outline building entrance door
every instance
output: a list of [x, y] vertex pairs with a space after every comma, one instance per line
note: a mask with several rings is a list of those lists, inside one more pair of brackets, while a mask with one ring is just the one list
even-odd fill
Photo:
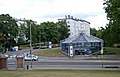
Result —
[[85, 55], [84, 50], [75, 50], [75, 55], [84, 55], [84, 53]]

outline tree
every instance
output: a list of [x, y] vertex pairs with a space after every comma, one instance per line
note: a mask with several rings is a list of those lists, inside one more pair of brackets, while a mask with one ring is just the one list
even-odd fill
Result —
[[104, 6], [105, 11], [107, 14], [107, 19], [109, 20], [109, 24], [107, 25], [105, 30], [104, 33], [105, 38], [106, 36], [106, 41], [104, 42], [106, 42], [108, 46], [113, 46], [113, 44], [120, 43], [120, 38], [119, 40], [120, 36], [120, 0], [104, 0], [104, 4], [105, 8]]
[[26, 22], [22, 23], [18, 23], [21, 25], [17, 28], [19, 28], [18, 40], [18, 44], [22, 44], [27, 42], [27, 37], [26, 36], [28, 32], [27, 33], [27, 29]]
[[60, 40], [62, 40], [66, 38], [70, 35], [68, 32], [69, 31], [67, 25], [66, 21], [64, 19], [63, 21], [59, 21], [56, 23], [58, 28], [58, 32], [60, 33]]
[[35, 21], [31, 20], [26, 20], [26, 25], [27, 23], [26, 27], [27, 26], [25, 31], [27, 31], [25, 33], [27, 38], [30, 39], [30, 25], [31, 27], [31, 32], [32, 40], [31, 38], [32, 43], [33, 43], [37, 42], [37, 38], [38, 34], [37, 36], [38, 32], [37, 34], [38, 29]]
[[42, 41], [51, 41], [53, 43], [58, 43], [59, 41], [59, 34], [57, 26], [54, 22], [44, 22], [40, 24], [39, 27], [39, 31], [41, 38]]
[[98, 35], [96, 34], [97, 32], [98, 31], [94, 28], [90, 28], [90, 34], [94, 36]]
[[9, 46], [14, 44], [15, 43], [14, 39], [18, 34], [18, 26], [15, 20], [8, 14], [1, 14], [0, 17], [0, 32], [2, 36], [3, 37], [4, 37], [6, 41], [5, 40], [5, 45], [3, 46]]

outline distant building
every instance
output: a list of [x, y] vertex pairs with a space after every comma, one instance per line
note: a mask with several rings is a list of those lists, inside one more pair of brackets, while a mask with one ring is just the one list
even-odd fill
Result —
[[[60, 44], [61, 44], [61, 49], [63, 53], [73, 56], [78, 55], [84, 54], [82, 55], [86, 54], [90, 54], [94, 52], [100, 51], [102, 48], [103, 44], [103, 40], [91, 35], [90, 34], [90, 22], [89, 22], [85, 20], [73, 18], [73, 16], [67, 15], [69, 16], [65, 16], [64, 20], [66, 21], [69, 31], [70, 34], [69, 37], [63, 40], [62, 40]], [[64, 19], [60, 19], [58, 20], [62, 20]]]

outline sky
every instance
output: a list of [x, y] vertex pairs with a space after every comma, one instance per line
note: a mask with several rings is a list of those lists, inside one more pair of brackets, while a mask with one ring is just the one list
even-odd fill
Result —
[[103, 8], [104, 7], [103, 5], [103, 1], [105, 0], [0, 0], [0, 14], [10, 14], [10, 16], [20, 19], [20, 18], [23, 19], [23, 18], [27, 19], [31, 19], [35, 21], [37, 21], [37, 23], [39, 23], [48, 21], [52, 22], [50, 21], [57, 22], [59, 18], [60, 19], [65, 17], [65, 15], [70, 15], [74, 17], [74, 18], [81, 19], [85, 20], [91, 23], [90, 26], [91, 28], [95, 28], [97, 29], [101, 27], [105, 27], [106, 23], [108, 22], [106, 16], [106, 14]]

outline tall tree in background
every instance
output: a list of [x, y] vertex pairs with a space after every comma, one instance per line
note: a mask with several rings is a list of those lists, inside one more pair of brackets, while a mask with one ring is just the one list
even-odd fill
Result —
[[68, 29], [65, 21], [60, 21], [55, 23], [53, 22], [44, 22], [39, 25], [38, 26], [40, 27], [36, 28], [40, 30], [36, 33], [39, 33], [38, 36], [40, 35], [41, 39], [41, 41], [52, 41], [52, 43], [59, 43], [60, 41], [61, 40], [62, 40], [68, 37], [69, 33], [68, 34]]
[[30, 41], [30, 24], [31, 26], [31, 31], [32, 41], [33, 43], [37, 42], [37, 35], [38, 37], [37, 33], [38, 35], [37, 30], [38, 30], [37, 27], [36, 23], [32, 20], [30, 20], [26, 21], [27, 24], [26, 30], [25, 34], [26, 32], [26, 36]]
[[27, 24], [26, 22], [23, 23], [18, 23], [20, 24], [19, 29], [19, 31], [18, 38], [19, 36], [18, 40], [18, 44], [20, 44], [27, 43], [28, 39], [29, 38], [25, 36], [27, 36], [29, 32], [26, 30], [28, 30], [27, 27], [28, 29]]
[[44, 22], [40, 24], [39, 27], [39, 33], [41, 37], [41, 41], [51, 41], [53, 43], [58, 43], [59, 41], [59, 35], [60, 37], [57, 26], [54, 22]]
[[69, 36], [67, 24], [65, 20], [61, 20], [63, 21], [59, 21], [56, 23], [58, 27], [58, 30], [60, 34], [60, 40], [62, 40], [68, 37]]
[[107, 19], [109, 20], [109, 24], [107, 25], [103, 34], [105, 34], [103, 36], [105, 41], [108, 46], [112, 46], [114, 44], [119, 43], [120, 45], [120, 0], [104, 0], [104, 4], [105, 8], [104, 7], [106, 14], [107, 12]]
[[97, 30], [94, 28], [90, 28], [90, 34], [94, 36], [98, 35], [97, 34]]

